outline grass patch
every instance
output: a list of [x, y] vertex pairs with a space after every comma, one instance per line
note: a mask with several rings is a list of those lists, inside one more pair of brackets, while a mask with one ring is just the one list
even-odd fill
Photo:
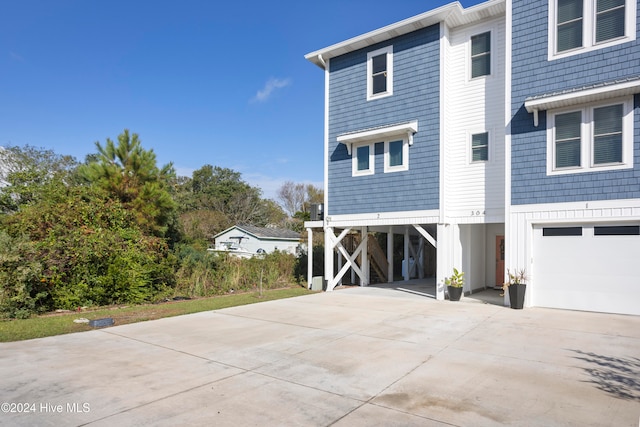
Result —
[[289, 288], [263, 291], [261, 296], [256, 292], [172, 302], [122, 307], [113, 307], [77, 312], [45, 315], [22, 320], [0, 320], [0, 342], [10, 342], [92, 330], [88, 324], [73, 323], [73, 319], [84, 318], [91, 320], [109, 317], [114, 319], [116, 325], [126, 324], [225, 308], [310, 294], [311, 292], [304, 287]]

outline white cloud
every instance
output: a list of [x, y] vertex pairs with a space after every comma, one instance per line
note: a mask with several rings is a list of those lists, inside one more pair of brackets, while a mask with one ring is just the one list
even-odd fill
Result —
[[268, 100], [275, 90], [283, 88], [291, 84], [291, 79], [282, 79], [270, 78], [266, 83], [263, 89], [259, 90], [256, 94], [254, 98], [252, 98], [251, 102], [264, 102]]
[[20, 62], [24, 62], [24, 58], [20, 55], [15, 52], [11, 51], [10, 50], [9, 54], [12, 60]]

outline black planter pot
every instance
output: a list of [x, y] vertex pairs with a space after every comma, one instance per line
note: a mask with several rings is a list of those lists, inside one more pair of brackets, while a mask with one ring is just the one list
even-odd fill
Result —
[[510, 305], [512, 309], [523, 309], [526, 289], [526, 284], [513, 284], [508, 287], [509, 293]]
[[457, 287], [447, 286], [450, 301], [459, 301], [461, 298], [462, 293], [463, 289], [462, 287]]

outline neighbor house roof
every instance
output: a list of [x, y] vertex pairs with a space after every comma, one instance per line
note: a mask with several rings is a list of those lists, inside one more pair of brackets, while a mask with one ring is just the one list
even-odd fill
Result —
[[440, 7], [432, 10], [367, 33], [330, 46], [307, 54], [305, 58], [322, 68], [326, 68], [325, 61], [332, 58], [378, 43], [439, 23], [444, 22], [451, 27], [457, 27], [495, 16], [503, 15], [506, 9], [505, 0], [491, 0], [465, 9], [458, 1]]
[[299, 233], [291, 230], [278, 228], [266, 227], [260, 227], [249, 225], [236, 225], [229, 228], [214, 236], [215, 238], [233, 229], [238, 229], [259, 239], [266, 240], [292, 240], [297, 241], [301, 238]]

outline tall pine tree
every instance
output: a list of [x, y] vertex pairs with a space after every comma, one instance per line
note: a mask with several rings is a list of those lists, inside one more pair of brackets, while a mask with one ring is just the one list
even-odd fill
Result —
[[159, 168], [156, 164], [156, 157], [153, 150], [146, 150], [142, 148], [139, 137], [136, 133], [130, 134], [126, 128], [123, 133], [118, 136], [118, 144], [107, 138], [105, 146], [96, 141], [97, 154], [93, 160], [80, 168], [81, 175], [89, 181], [99, 186], [107, 191], [135, 213], [138, 223], [149, 233], [160, 236], [164, 236], [175, 208], [175, 204], [169, 191], [169, 181], [175, 178], [175, 172], [171, 163]]

